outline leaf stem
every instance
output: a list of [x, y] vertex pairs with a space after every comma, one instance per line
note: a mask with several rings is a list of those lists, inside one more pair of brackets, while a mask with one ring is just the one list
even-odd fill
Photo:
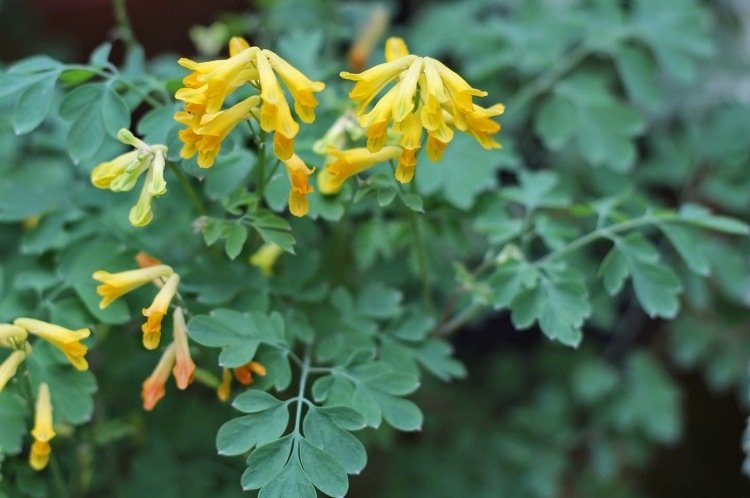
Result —
[[266, 138], [266, 134], [262, 129], [258, 136], [258, 150], [259, 152], [257, 164], [257, 194], [262, 203], [266, 181], [265, 173], [266, 159], [265, 148]]
[[308, 345], [305, 352], [303, 362], [301, 368], [299, 387], [296, 399], [294, 434], [296, 435], [300, 435], [300, 429], [302, 417], [301, 418], [304, 395], [309, 374], [310, 374], [311, 352], [311, 347]]
[[195, 209], [199, 215], [204, 215], [207, 213], [207, 209], [198, 194], [193, 188], [184, 173], [175, 163], [168, 161], [167, 164], [170, 170], [174, 172], [181, 186], [189, 198]]
[[133, 49], [137, 44], [132, 28], [126, 6], [126, 0], [113, 0], [112, 2], [118, 34], [128, 49]]

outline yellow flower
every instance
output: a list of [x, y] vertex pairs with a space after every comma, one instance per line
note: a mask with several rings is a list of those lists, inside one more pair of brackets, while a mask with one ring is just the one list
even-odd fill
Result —
[[15, 325], [7, 324], [0, 324], [0, 347], [15, 348], [27, 340], [27, 331], [24, 329]]
[[165, 394], [165, 386], [176, 359], [176, 349], [175, 344], [173, 341], [164, 351], [157, 365], [152, 373], [144, 382], [142, 386], [142, 398], [144, 410], [151, 411], [162, 398]]
[[278, 259], [283, 253], [283, 249], [276, 244], [270, 243], [266, 243], [259, 248], [255, 253], [250, 256], [249, 261], [251, 265], [259, 268], [264, 275], [269, 276], [273, 275], [273, 267]]
[[175, 378], [178, 389], [183, 390], [192, 382], [196, 366], [191, 357], [184, 314], [181, 307], [177, 307], [174, 312], [173, 317], [173, 326], [175, 353], [176, 360], [175, 365], [172, 371]]
[[[313, 93], [322, 91], [325, 85], [311, 80], [275, 53], [250, 46], [244, 39], [235, 37], [229, 41], [230, 58], [199, 63], [186, 59], [180, 59], [179, 63], [193, 72], [182, 80], [185, 87], [177, 91], [175, 97], [185, 103], [184, 111], [176, 112], [174, 119], [187, 127], [178, 133], [183, 145], [179, 155], [187, 160], [198, 152], [198, 166], [206, 168], [212, 166], [226, 136], [242, 119], [257, 118], [264, 132], [274, 132], [273, 142], [275, 154], [282, 160], [288, 160], [294, 154], [294, 139], [299, 130], [299, 124], [295, 121], [283, 90], [277, 78], [277, 74], [289, 90], [295, 102], [295, 110], [301, 121], [308, 123], [315, 119], [314, 110], [318, 103]], [[260, 95], [255, 95], [224, 111], [220, 110], [226, 98], [244, 84], [251, 84], [260, 90]]]
[[98, 271], [93, 274], [94, 279], [103, 283], [97, 287], [97, 292], [102, 298], [99, 307], [104, 309], [121, 296], [130, 292], [156, 279], [169, 276], [173, 273], [173, 269], [166, 265], [159, 265], [150, 267], [116, 273], [113, 274], [105, 271]]
[[355, 148], [341, 151], [330, 147], [327, 152], [333, 159], [318, 176], [318, 187], [323, 194], [335, 194], [340, 190], [347, 179], [382, 162], [399, 158], [402, 153], [402, 148], [395, 146], [385, 146], [379, 151], [374, 153], [365, 148]]
[[[147, 166], [145, 158], [141, 152], [137, 150], [133, 150], [116, 157], [116, 158], [110, 161], [102, 162], [93, 169], [91, 173], [91, 180], [93, 185], [101, 189], [108, 189], [112, 188], [115, 191], [126, 191], [132, 189], [141, 173], [145, 170]], [[118, 179], [118, 183], [113, 186], [114, 181]]]
[[20, 364], [24, 361], [27, 355], [24, 351], [16, 350], [11, 353], [0, 365], [0, 393], [11, 379], [14, 377]]
[[262, 129], [267, 132], [274, 132], [274, 151], [279, 159], [285, 160], [290, 158], [294, 152], [293, 139], [298, 132], [299, 126], [293, 118], [288, 104], [271, 65], [264, 53], [259, 52], [257, 56], [257, 65], [259, 73], [262, 103], [260, 113], [260, 124]]
[[31, 433], [34, 438], [31, 449], [29, 459], [30, 466], [35, 470], [39, 471], [45, 468], [48, 464], [51, 448], [49, 443], [56, 435], [53, 426], [52, 408], [51, 397], [48, 385], [45, 383], [40, 383], [35, 409], [35, 423]]
[[289, 210], [294, 216], [301, 217], [306, 215], [309, 210], [309, 202], [306, 195], [314, 191], [308, 182], [308, 178], [315, 170], [308, 168], [300, 157], [295, 154], [284, 162], [291, 186], [288, 201]]
[[273, 69], [279, 76], [289, 90], [295, 102], [295, 110], [301, 121], [308, 123], [312, 123], [315, 118], [314, 108], [318, 105], [318, 100], [314, 97], [313, 93], [320, 92], [325, 88], [325, 83], [318, 81], [312, 81], [286, 61], [270, 50], [263, 50], [263, 53], [270, 63]]
[[[195, 148], [198, 154], [198, 165], [202, 168], [208, 168], [213, 166], [216, 157], [220, 151], [222, 142], [237, 125], [250, 117], [260, 101], [259, 96], [251, 96], [227, 109], [213, 113], [204, 114], [201, 118], [197, 127], [193, 129], [193, 133], [199, 138], [195, 143]], [[194, 154], [191, 154], [187, 157], [181, 151], [181, 157], [188, 159]]]
[[[176, 99], [205, 105], [205, 112], [211, 113], [216, 112], [221, 108], [226, 97], [239, 87], [251, 80], [257, 79], [257, 71], [252, 65], [252, 61], [259, 49], [255, 47], [249, 47], [239, 50], [228, 59], [198, 63], [181, 57], [177, 63], [193, 71], [190, 75], [184, 78], [183, 82], [187, 88], [197, 90], [192, 93], [183, 88], [176, 93]], [[240, 48], [237, 42], [230, 43], [230, 48], [236, 49]]]
[[142, 309], [142, 313], [148, 319], [142, 326], [143, 338], [143, 344], [146, 349], [152, 350], [157, 348], [160, 342], [162, 321], [167, 312], [172, 300], [176, 294], [180, 279], [178, 273], [172, 273], [156, 295], [150, 307]]
[[234, 376], [241, 385], [250, 385], [253, 381], [253, 373], [254, 373], [260, 376], [265, 376], [267, 372], [264, 366], [258, 362], [252, 361], [242, 366], [234, 369]]
[[53, 324], [35, 319], [22, 317], [14, 320], [14, 325], [24, 328], [28, 332], [41, 338], [50, 343], [63, 352], [72, 365], [78, 370], [82, 371], [88, 369], [88, 363], [85, 357], [88, 348], [80, 342], [90, 336], [91, 331], [87, 328], [72, 330]]
[[[427, 131], [427, 153], [430, 160], [439, 160], [454, 135], [453, 128], [470, 133], [484, 148], [496, 148], [500, 146], [491, 136], [500, 131], [500, 125], [489, 118], [502, 114], [502, 105], [498, 104], [486, 109], [474, 103], [472, 98], [487, 96], [486, 92], [472, 87], [459, 75], [437, 60], [410, 54], [404, 41], [399, 38], [391, 38], [385, 43], [386, 62], [358, 74], [342, 72], [340, 77], [357, 82], [349, 95], [357, 104], [356, 113], [367, 137], [367, 148], [372, 152], [377, 152], [389, 142], [389, 128], [400, 134], [398, 143], [404, 150], [395, 173], [396, 179], [403, 183], [411, 181], [417, 162], [417, 151], [422, 147], [423, 129]], [[392, 81], [394, 86], [387, 88]], [[377, 98], [373, 106], [369, 105]]]
[[120, 141], [135, 148], [131, 151], [123, 154], [110, 161], [101, 163], [91, 171], [91, 180], [93, 185], [101, 189], [108, 189], [114, 192], [129, 191], [133, 189], [141, 175], [147, 171], [146, 178], [137, 203], [130, 209], [129, 220], [133, 226], [144, 226], [152, 221], [151, 201], [153, 197], [160, 196], [166, 193], [166, 184], [164, 177], [166, 146], [162, 145], [149, 145], [136, 137], [128, 129], [120, 129], [117, 136]]

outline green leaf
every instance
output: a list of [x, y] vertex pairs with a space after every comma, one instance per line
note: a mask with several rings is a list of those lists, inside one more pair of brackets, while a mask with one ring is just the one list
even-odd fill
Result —
[[538, 272], [534, 266], [522, 260], [511, 259], [498, 265], [496, 270], [490, 277], [488, 282], [492, 290], [492, 304], [497, 309], [507, 308], [510, 304], [520, 292], [527, 288], [535, 286], [538, 276]]
[[535, 118], [534, 129], [539, 136], [544, 140], [546, 146], [553, 150], [559, 150], [572, 140], [577, 124], [575, 118], [576, 109], [571, 101], [558, 94], [553, 94], [544, 103], [541, 107]]
[[603, 400], [611, 393], [615, 390], [618, 385], [619, 378], [616, 370], [606, 363], [600, 360], [586, 360], [576, 367], [572, 377], [573, 387], [577, 398], [584, 402], [589, 404], [599, 402]]
[[272, 213], [262, 211], [253, 215], [251, 222], [252, 225], [266, 243], [274, 243], [278, 245], [288, 252], [294, 254], [293, 248], [295, 241], [294, 237], [291, 232], [291, 228], [288, 222], [284, 219]]
[[709, 18], [703, 6], [694, 0], [638, 0], [634, 2], [633, 17], [634, 26], [633, 31], [634, 36], [648, 44], [660, 66], [677, 78], [682, 81], [691, 81], [696, 75], [696, 67], [699, 60], [708, 58], [714, 53]]
[[701, 244], [703, 235], [699, 231], [683, 225], [673, 224], [660, 224], [659, 227], [664, 233], [673, 245], [688, 267], [697, 274], [703, 276], [708, 276], [710, 273], [710, 264], [708, 259], [704, 252]]
[[236, 397], [232, 404], [233, 407], [238, 410], [245, 413], [255, 413], [276, 407], [282, 403], [272, 395], [266, 392], [258, 390], [248, 390]]
[[249, 490], [260, 489], [277, 476], [288, 462], [293, 445], [293, 435], [290, 434], [282, 438], [267, 444], [259, 446], [252, 452], [247, 461], [247, 468], [243, 474], [241, 480], [243, 490]]
[[599, 274], [603, 279], [603, 283], [605, 288], [610, 295], [615, 295], [619, 293], [630, 273], [626, 259], [622, 253], [615, 247], [613, 247], [602, 262], [599, 270]]
[[22, 448], [22, 440], [27, 431], [26, 422], [27, 405], [26, 401], [12, 390], [6, 387], [0, 394], [0, 448], [4, 454], [13, 455], [19, 453]]
[[98, 103], [89, 105], [78, 117], [73, 123], [68, 131], [67, 140], [67, 145], [71, 157], [76, 163], [89, 158], [97, 151], [103, 142], [105, 137], [105, 128], [100, 107]]
[[105, 42], [97, 46], [93, 51], [90, 56], [90, 63], [94, 66], [99, 67], [103, 67], [107, 65], [108, 61], [112, 48], [112, 44], [109, 42]]
[[[605, 166], [617, 172], [629, 171], [636, 160], [636, 150], [633, 140], [643, 131], [645, 124], [640, 115], [612, 95], [602, 77], [597, 74], [580, 72], [556, 84], [553, 95], [548, 102], [563, 98], [576, 110], [568, 119], [575, 123], [574, 133], [551, 134], [550, 126], [542, 127], [540, 131], [546, 131], [542, 138], [550, 149], [559, 150], [570, 143], [574, 143], [576, 148], [592, 166]], [[561, 104], [549, 104], [545, 106], [555, 105], [561, 108]]]
[[258, 312], [241, 313], [236, 311], [224, 309], [216, 309], [209, 315], [199, 315], [192, 318], [188, 324], [188, 332], [190, 337], [197, 342], [205, 346], [222, 348], [219, 358], [220, 365], [229, 368], [240, 367], [253, 359], [260, 343], [279, 344], [284, 344], [284, 326], [282, 317], [275, 312], [270, 317]]
[[344, 468], [340, 465], [336, 459], [326, 452], [309, 443], [306, 439], [302, 438], [299, 443], [299, 454], [301, 463], [304, 471], [314, 486], [326, 494], [333, 497], [343, 497], [348, 490], [348, 483], [347, 474]]
[[374, 318], [389, 318], [398, 315], [401, 311], [402, 292], [396, 289], [389, 288], [379, 282], [373, 282], [373, 283], [365, 285], [357, 297], [356, 304], [357, 312], [364, 316]]
[[644, 50], [639, 47], [624, 45], [616, 51], [616, 61], [618, 69], [629, 97], [634, 102], [643, 106], [649, 111], [658, 111], [664, 106], [665, 96], [662, 84], [657, 79], [658, 71], [654, 62]]
[[330, 415], [330, 411], [316, 407], [312, 407], [305, 417], [303, 424], [304, 435], [312, 444], [332, 455], [344, 468], [348, 474], [358, 474], [366, 466], [367, 458], [365, 449], [361, 442], [355, 437], [338, 425]]
[[315, 489], [305, 474], [300, 464], [298, 456], [293, 452], [292, 456], [283, 469], [274, 479], [261, 489], [258, 498], [315, 498], [316, 494]]
[[424, 213], [423, 200], [418, 194], [414, 193], [409, 193], [402, 196], [401, 199], [405, 206], [412, 210], [420, 213]]
[[13, 126], [17, 134], [25, 134], [37, 128], [43, 121], [49, 113], [52, 107], [53, 100], [56, 81], [59, 73], [55, 73], [47, 78], [31, 85], [26, 88], [21, 95], [16, 104], [13, 116]]
[[218, 433], [216, 441], [218, 453], [227, 456], [238, 455], [247, 452], [256, 446], [260, 446], [276, 440], [282, 435], [286, 428], [289, 418], [288, 408], [284, 403], [276, 407], [233, 419], [223, 424]]
[[96, 381], [91, 371], [78, 371], [71, 366], [61, 353], [49, 344], [43, 341], [35, 341], [33, 354], [27, 357], [25, 364], [29, 372], [34, 390], [37, 393], [39, 384], [43, 382], [49, 385], [53, 407], [55, 422], [67, 422], [78, 425], [90, 421], [94, 408], [93, 395], [97, 389]]
[[633, 258], [627, 258], [631, 273], [636, 296], [641, 305], [650, 317], [660, 317], [671, 319], [677, 315], [680, 303], [678, 297], [681, 290], [680, 281], [671, 269], [663, 263], [644, 262]]
[[111, 85], [107, 85], [101, 101], [101, 108], [102, 118], [106, 131], [111, 137], [116, 138], [119, 130], [123, 128], [127, 129], [130, 128], [130, 111], [127, 104], [124, 100]]
[[230, 259], [235, 259], [242, 251], [248, 235], [246, 227], [238, 223], [226, 223], [222, 231], [222, 235], [225, 240], [225, 252]]
[[559, 182], [559, 177], [556, 173], [549, 171], [529, 172], [523, 171], [519, 173], [519, 186], [507, 187], [502, 190], [500, 194], [503, 199], [509, 200], [525, 206], [528, 213], [542, 207], [553, 208], [565, 207], [570, 203], [565, 193], [558, 188]]
[[687, 204], [680, 207], [679, 218], [694, 225], [713, 230], [738, 235], [746, 235], [750, 234], [750, 228], [745, 222], [724, 216], [712, 215], [709, 210], [701, 206], [692, 204]]

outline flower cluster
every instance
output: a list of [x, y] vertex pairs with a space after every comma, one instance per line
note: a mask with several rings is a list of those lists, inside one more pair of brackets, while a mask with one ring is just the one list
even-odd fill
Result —
[[[28, 342], [29, 334], [36, 336], [48, 342], [60, 350], [77, 370], [88, 370], [88, 363], [85, 357], [88, 348], [80, 342], [91, 334], [89, 329], [72, 330], [50, 323], [30, 318], [23, 317], [14, 320], [13, 324], [0, 324], [0, 347], [13, 350], [0, 365], [0, 393], [16, 375], [19, 368], [33, 351], [32, 345]], [[42, 470], [47, 466], [51, 452], [50, 441], [56, 436], [53, 426], [51, 394], [47, 383], [40, 383], [35, 405], [35, 422], [31, 434], [34, 438], [29, 455], [29, 465], [36, 470]]]
[[[491, 136], [500, 131], [500, 125], [490, 118], [503, 114], [504, 107], [501, 103], [485, 108], [473, 102], [473, 97], [487, 96], [486, 92], [471, 87], [463, 78], [436, 59], [409, 54], [406, 44], [401, 38], [391, 38], [387, 41], [385, 52], [386, 62], [358, 74], [342, 72], [340, 77], [357, 82], [348, 96], [357, 103], [356, 113], [367, 138], [367, 150], [374, 153], [382, 150], [388, 141], [391, 129], [399, 135], [398, 144], [402, 150], [396, 172], [396, 179], [403, 184], [412, 180], [416, 164], [417, 152], [423, 145], [423, 131], [427, 133], [426, 145], [428, 157], [433, 161], [440, 160], [447, 145], [454, 137], [454, 129], [472, 134], [484, 149], [499, 148], [500, 144]], [[393, 82], [392, 86], [382, 93]]]
[[120, 129], [117, 135], [118, 139], [124, 144], [132, 146], [133, 150], [123, 154], [110, 161], [101, 163], [94, 168], [91, 173], [91, 182], [97, 188], [120, 192], [132, 190], [142, 174], [146, 172], [146, 177], [138, 200], [129, 213], [129, 220], [132, 225], [138, 227], [144, 226], [150, 223], [153, 217], [153, 213], [151, 207], [152, 199], [166, 193], [166, 183], [164, 179], [165, 159], [167, 147], [163, 145], [150, 145], [137, 138], [128, 129]]
[[[104, 309], [120, 297], [152, 282], [159, 289], [149, 307], [143, 308], [142, 312], [146, 320], [142, 325], [142, 341], [145, 348], [151, 350], [157, 349], [161, 341], [162, 329], [162, 322], [179, 291], [180, 276], [169, 266], [163, 264], [158, 260], [141, 251], [135, 258], [141, 268], [115, 273], [96, 271], [92, 277], [102, 283], [97, 288], [97, 293], [102, 297], [100, 308]], [[142, 394], [144, 409], [151, 410], [164, 395], [166, 382], [171, 371], [175, 378], [177, 387], [184, 391], [192, 381], [196, 368], [191, 356], [183, 307], [174, 305], [173, 316], [173, 339], [164, 351], [160, 360], [151, 376], [143, 384]]]
[[[303, 216], [308, 210], [306, 195], [312, 191], [306, 179], [313, 172], [294, 152], [294, 141], [299, 129], [279, 80], [284, 84], [294, 100], [294, 111], [301, 122], [310, 123], [315, 119], [315, 108], [318, 102], [313, 93], [323, 91], [324, 83], [311, 80], [274, 52], [249, 45], [243, 38], [235, 37], [229, 41], [229, 59], [199, 62], [183, 58], [177, 61], [192, 72], [183, 79], [184, 88], [177, 91], [175, 97], [184, 102], [184, 110], [175, 114], [175, 120], [187, 127], [178, 133], [184, 145], [179, 154], [186, 160], [198, 154], [197, 164], [204, 169], [213, 166], [223, 141], [237, 125], [249, 119], [256, 119], [264, 133], [273, 133], [274, 152], [285, 164], [292, 186], [289, 201], [290, 211], [296, 216]], [[250, 96], [223, 110], [225, 100], [236, 91], [247, 85], [257, 88], [259, 94]]]

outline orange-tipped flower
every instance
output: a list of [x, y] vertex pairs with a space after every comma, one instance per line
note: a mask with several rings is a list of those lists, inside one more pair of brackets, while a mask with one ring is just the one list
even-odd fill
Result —
[[160, 260], [147, 253], [143, 251], [139, 251], [135, 257], [136, 262], [140, 268], [144, 268], [156, 266], [163, 264]]
[[170, 375], [170, 373], [175, 363], [176, 355], [176, 348], [173, 341], [164, 351], [157, 365], [152, 373], [144, 382], [142, 386], [142, 398], [144, 410], [151, 411], [162, 398], [165, 394], [165, 385]]
[[176, 360], [175, 365], [172, 371], [177, 385], [178, 389], [183, 390], [192, 382], [196, 366], [191, 357], [187, 333], [187, 328], [182, 307], [177, 307], [173, 314], [173, 329]]
[[291, 186], [288, 201], [289, 210], [292, 215], [299, 217], [305, 216], [309, 210], [309, 202], [306, 196], [314, 190], [309, 184], [308, 178], [314, 171], [314, 169], [308, 168], [302, 159], [298, 155], [294, 154], [288, 159], [283, 161], [285, 165]]
[[157, 294], [149, 307], [142, 310], [143, 315], [147, 317], [147, 321], [142, 325], [143, 339], [143, 344], [146, 349], [152, 350], [157, 348], [160, 342], [162, 321], [168, 310], [172, 300], [176, 294], [180, 279], [178, 274], [172, 273]]
[[266, 376], [266, 368], [259, 362], [252, 361], [242, 366], [234, 369], [234, 376], [241, 385], [250, 385], [253, 381], [253, 373], [262, 376]]
[[52, 408], [50, 391], [46, 383], [40, 384], [35, 407], [35, 423], [31, 433], [34, 438], [29, 457], [29, 464], [35, 470], [39, 471], [43, 469], [47, 466], [51, 452], [51, 447], [49, 443], [56, 435], [53, 428]]

